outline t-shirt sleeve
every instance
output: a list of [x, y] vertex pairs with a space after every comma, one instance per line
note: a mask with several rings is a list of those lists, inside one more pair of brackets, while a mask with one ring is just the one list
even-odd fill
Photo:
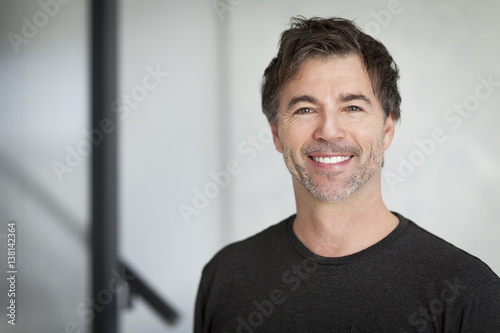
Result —
[[496, 333], [500, 332], [500, 282], [497, 283], [485, 285], [480, 292], [476, 293], [467, 303], [464, 311], [463, 322], [460, 332], [469, 332]]

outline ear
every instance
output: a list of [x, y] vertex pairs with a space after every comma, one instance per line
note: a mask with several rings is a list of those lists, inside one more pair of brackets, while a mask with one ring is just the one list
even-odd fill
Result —
[[281, 153], [283, 152], [282, 149], [282, 145], [281, 141], [279, 137], [279, 132], [277, 124], [277, 121], [270, 124], [274, 142], [276, 150]]
[[384, 150], [387, 150], [391, 144], [394, 136], [395, 128], [395, 123], [393, 115], [391, 115], [385, 120], [384, 129]]

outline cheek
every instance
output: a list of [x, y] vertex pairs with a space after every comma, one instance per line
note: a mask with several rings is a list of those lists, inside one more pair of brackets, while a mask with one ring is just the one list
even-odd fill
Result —
[[276, 128], [276, 133], [274, 142], [275, 142], [276, 149], [282, 153], [283, 152], [282, 145], [289, 146], [290, 146], [291, 142], [289, 141], [293, 141], [293, 136], [292, 138], [290, 134], [294, 134], [293, 126], [295, 122], [295, 120], [291, 119], [285, 119], [287, 120], [279, 121], [278, 124], [279, 124], [277, 130]]
[[301, 149], [306, 142], [310, 141], [312, 134], [312, 126], [302, 121], [296, 119], [286, 122], [285, 121], [279, 131], [280, 144], [284, 144], [287, 149], [293, 151]]
[[365, 126], [353, 126], [349, 132], [351, 138], [362, 151], [369, 152], [375, 149], [379, 150], [384, 147], [384, 131], [379, 128], [374, 128], [365, 124]]
[[353, 126], [353, 130], [358, 133], [358, 137], [362, 137], [365, 142], [370, 141], [376, 142], [383, 145], [385, 144], [385, 126], [383, 122], [379, 119], [375, 119], [368, 117], [359, 118], [359, 122]]
[[374, 115], [362, 115], [361, 117], [356, 120], [360, 122], [361, 122], [360, 126], [362, 126], [366, 128], [370, 128], [373, 131], [379, 132], [383, 127], [384, 129], [384, 123], [383, 119]]

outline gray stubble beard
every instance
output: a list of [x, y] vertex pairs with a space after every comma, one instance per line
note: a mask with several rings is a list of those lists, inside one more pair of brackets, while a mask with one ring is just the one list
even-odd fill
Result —
[[[379, 141], [375, 147], [375, 151], [371, 149], [368, 159], [360, 166], [356, 172], [340, 190], [337, 188], [328, 188], [326, 192], [323, 185], [313, 181], [311, 176], [304, 167], [300, 165], [292, 156], [292, 151], [282, 144], [283, 156], [287, 167], [292, 176], [307, 190], [317, 199], [328, 202], [339, 202], [347, 198], [376, 174], [378, 169], [382, 166], [384, 152], [382, 142]], [[321, 151], [331, 151], [351, 154], [355, 157], [360, 155], [361, 150], [357, 147], [342, 147], [334, 142], [333, 148], [327, 149], [323, 147], [307, 148], [301, 150], [301, 156], [306, 158], [311, 153]], [[320, 174], [325, 177], [327, 181], [334, 181], [342, 172], [334, 173], [325, 171]], [[332, 147], [332, 142], [328, 144]]]

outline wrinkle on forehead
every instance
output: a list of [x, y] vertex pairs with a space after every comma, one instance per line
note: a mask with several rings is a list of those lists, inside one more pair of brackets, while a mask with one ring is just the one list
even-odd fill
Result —
[[[374, 83], [371, 78], [367, 69], [362, 60], [361, 56], [355, 53], [351, 53], [346, 55], [323, 55], [321, 54], [315, 55], [303, 61], [299, 67], [294, 75], [288, 80], [284, 82], [283, 87], [284, 87], [292, 81], [299, 80], [302, 78], [304, 72], [311, 66], [315, 66], [319, 63], [323, 63], [332, 60], [338, 60], [357, 59], [362, 71], [367, 78], [370, 83], [370, 93], [374, 96], [377, 103], [381, 104], [377, 95], [374, 88]], [[281, 100], [283, 93], [283, 89], [281, 89], [279, 97], [278, 109], [281, 107]]]

